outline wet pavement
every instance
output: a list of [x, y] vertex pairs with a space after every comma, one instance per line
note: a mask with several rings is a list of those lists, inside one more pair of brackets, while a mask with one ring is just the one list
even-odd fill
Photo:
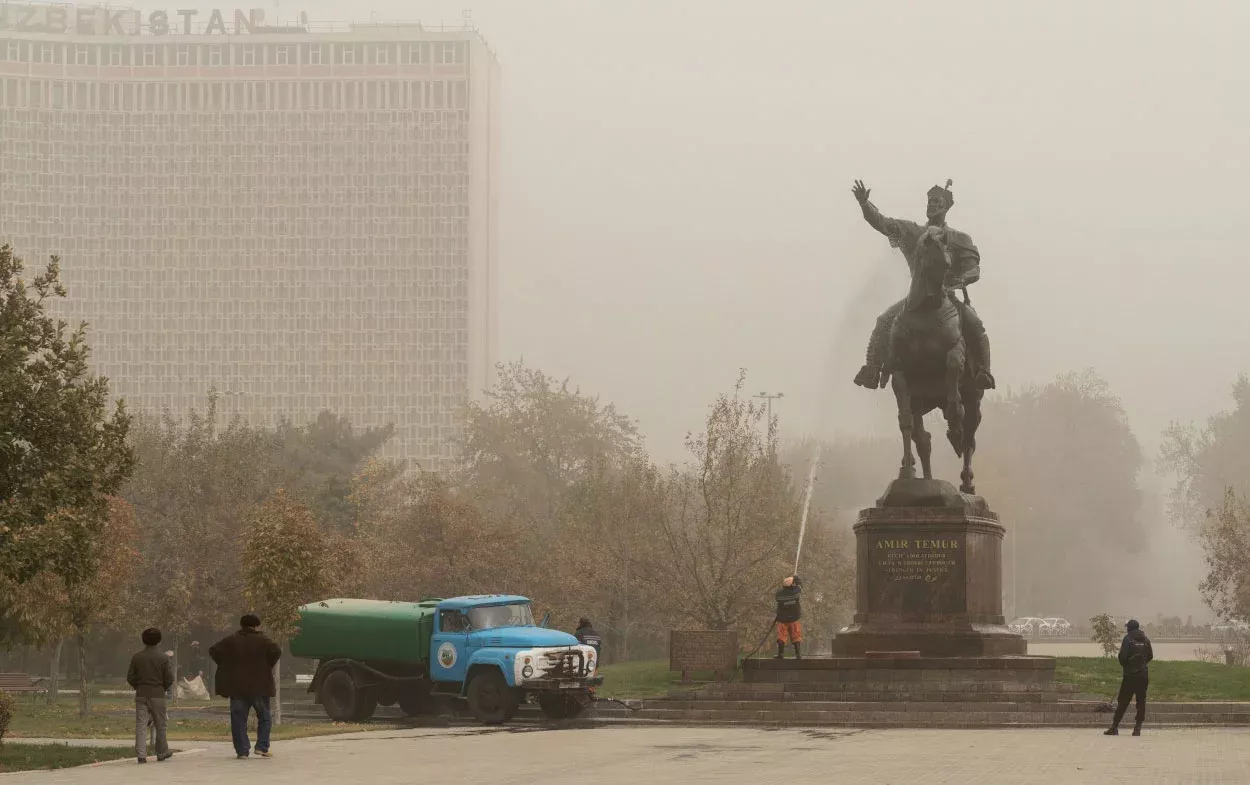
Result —
[[850, 783], [943, 785], [1109, 783], [1245, 783], [1250, 769], [1250, 728], [1148, 729], [1143, 737], [1106, 737], [1096, 730], [1064, 729], [1016, 730], [841, 730], [633, 727], [550, 729], [540, 727], [489, 729], [475, 727], [382, 732], [274, 743], [275, 759], [235, 760], [227, 745], [179, 743], [187, 751], [167, 762], [139, 767], [130, 760], [81, 769], [0, 776], [0, 782], [129, 785], [148, 782], [223, 783], [243, 778], [271, 785], [366, 782], [376, 784], [448, 781], [463, 785], [506, 782], [557, 785], [718, 782], [723, 783]]

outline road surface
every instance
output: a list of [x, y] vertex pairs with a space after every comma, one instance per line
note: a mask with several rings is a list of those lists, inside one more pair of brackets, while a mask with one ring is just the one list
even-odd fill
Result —
[[1, 783], [64, 783], [76, 785], [218, 784], [236, 781], [281, 785], [369, 783], [375, 785], [449, 782], [458, 785], [514, 783], [553, 785], [665, 785], [676, 783], [855, 783], [878, 785], [960, 785], [1164, 783], [1216, 785], [1247, 782], [1250, 765], [1250, 729], [1162, 729], [1139, 737], [1105, 737], [1095, 730], [777, 730], [630, 726], [581, 729], [440, 729], [385, 732], [276, 743], [274, 759], [236, 760], [227, 745], [209, 744], [164, 763], [138, 767], [132, 760], [82, 769], [0, 776]]

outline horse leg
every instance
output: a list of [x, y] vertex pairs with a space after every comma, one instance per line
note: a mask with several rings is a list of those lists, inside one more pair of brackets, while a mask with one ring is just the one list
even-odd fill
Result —
[[911, 398], [908, 388], [905, 375], [901, 370], [896, 370], [891, 380], [892, 388], [896, 398], [898, 413], [898, 420], [903, 443], [903, 456], [898, 477], [900, 479], [915, 479], [915, 458], [912, 451], [914, 417], [912, 413]]
[[913, 409], [913, 436], [922, 469], [922, 475], [924, 479], [932, 479], [931, 458], [932, 436], [924, 427], [923, 416], [917, 407]]
[[957, 455], [963, 456], [964, 451], [963, 424], [965, 413], [961, 392], [961, 385], [966, 360], [963, 342], [959, 341], [946, 355], [946, 406], [944, 412], [948, 427], [947, 436]]
[[963, 467], [961, 473], [961, 492], [975, 495], [974, 475], [972, 467], [972, 459], [976, 449], [976, 433], [982, 420], [981, 407], [982, 392], [979, 388], [970, 393], [964, 421], [964, 438]]

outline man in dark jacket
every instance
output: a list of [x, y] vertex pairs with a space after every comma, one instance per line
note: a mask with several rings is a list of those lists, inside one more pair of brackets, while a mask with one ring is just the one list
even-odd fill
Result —
[[166, 694], [174, 682], [172, 663], [167, 656], [156, 648], [162, 640], [161, 631], [150, 627], [140, 635], [145, 649], [133, 655], [128, 669], [127, 682], [135, 691], [136, 720], [135, 724], [137, 763], [147, 763], [148, 725], [155, 725], [155, 743], [158, 763], [171, 757], [167, 741], [167, 719]]
[[1118, 727], [1126, 711], [1131, 699], [1136, 698], [1136, 715], [1133, 736], [1140, 736], [1145, 714], [1146, 700], [1148, 685], [1148, 666], [1153, 657], [1152, 645], [1136, 620], [1129, 620], [1126, 625], [1127, 632], [1121, 644], [1118, 659], [1123, 671], [1123, 675], [1118, 697], [1118, 704], [1111, 726], [1104, 735], [1118, 735]]
[[586, 618], [579, 619], [575, 635], [580, 644], [593, 647], [598, 658], [600, 653], [602, 641], [601, 637], [593, 627], [591, 621]]
[[782, 586], [775, 594], [776, 606], [777, 659], [783, 659], [786, 643], [792, 643], [796, 659], [801, 659], [800, 645], [802, 641], [801, 608], [800, 600], [801, 592], [801, 582], [797, 576], [789, 576], [783, 580]]
[[247, 722], [252, 710], [256, 713], [258, 722], [256, 752], [262, 757], [270, 758], [270, 736], [271, 726], [270, 699], [277, 695], [273, 670], [281, 656], [281, 648], [259, 630], [261, 621], [255, 614], [242, 616], [240, 630], [210, 647], [209, 656], [218, 665], [215, 682], [217, 694], [230, 699], [230, 711], [232, 738], [236, 753], [240, 760], [250, 755], [250, 742], [247, 732]]

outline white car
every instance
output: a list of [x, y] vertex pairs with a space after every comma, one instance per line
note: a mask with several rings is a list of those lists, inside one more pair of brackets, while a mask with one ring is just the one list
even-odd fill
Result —
[[1042, 619], [1035, 617], [1020, 617], [1009, 622], [1008, 626], [1011, 631], [1021, 635], [1029, 636], [1037, 633], [1041, 624]]
[[1049, 617], [1041, 619], [1042, 625], [1041, 630], [1042, 634], [1056, 636], [1068, 635], [1071, 631], [1072, 627], [1071, 623], [1065, 619], [1058, 617]]

